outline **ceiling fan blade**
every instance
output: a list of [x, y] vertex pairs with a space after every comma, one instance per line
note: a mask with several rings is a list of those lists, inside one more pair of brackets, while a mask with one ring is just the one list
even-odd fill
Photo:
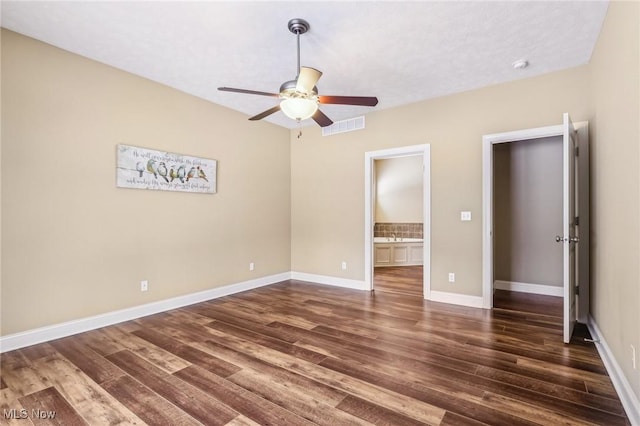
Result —
[[332, 120], [321, 111], [319, 109], [313, 114], [312, 118], [316, 123], [322, 127], [330, 126], [333, 122]]
[[307, 93], [311, 93], [318, 80], [322, 76], [322, 72], [316, 69], [308, 67], [301, 67], [300, 70], [296, 85], [296, 90], [300, 92]]
[[339, 104], [346, 105], [369, 106], [375, 106], [379, 103], [377, 97], [348, 96], [319, 96], [319, 104]]
[[249, 118], [249, 120], [253, 121], [260, 120], [280, 110], [280, 106], [279, 104], [261, 113]]
[[219, 87], [218, 90], [223, 91], [239, 93], [266, 96], [275, 97], [279, 97], [279, 94], [265, 92], [250, 90], [234, 88], [226, 87]]

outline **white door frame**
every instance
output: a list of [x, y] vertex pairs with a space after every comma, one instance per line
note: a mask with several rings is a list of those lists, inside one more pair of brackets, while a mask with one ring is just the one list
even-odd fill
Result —
[[[494, 279], [493, 262], [493, 145], [503, 143], [510, 143], [555, 136], [563, 136], [563, 125], [558, 125], [496, 134], [492, 134], [483, 136], [483, 272], [482, 280], [483, 284], [483, 308], [488, 309], [493, 308], [493, 283]], [[580, 180], [578, 209], [580, 213], [581, 240], [578, 269], [581, 285], [578, 310], [578, 318], [579, 322], [585, 322], [589, 312], [589, 225], [588, 146], [588, 122], [575, 123], [575, 127], [578, 133]]]
[[408, 156], [422, 155], [423, 159], [423, 294], [425, 299], [430, 299], [430, 287], [431, 229], [431, 214], [430, 151], [430, 144], [424, 144], [367, 152], [365, 154], [365, 242], [364, 246], [365, 258], [364, 264], [365, 268], [365, 289], [373, 290], [373, 229], [374, 225], [373, 216], [375, 209], [375, 160], [394, 158]]

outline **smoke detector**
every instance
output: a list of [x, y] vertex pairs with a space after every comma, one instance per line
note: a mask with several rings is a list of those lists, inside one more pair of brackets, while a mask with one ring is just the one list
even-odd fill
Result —
[[515, 69], [524, 69], [528, 67], [529, 66], [529, 62], [525, 59], [521, 59], [512, 63], [512, 67]]

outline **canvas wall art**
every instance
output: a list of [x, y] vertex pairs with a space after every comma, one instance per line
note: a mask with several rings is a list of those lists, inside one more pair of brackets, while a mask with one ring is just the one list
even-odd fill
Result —
[[205, 193], [216, 194], [217, 161], [213, 160], [173, 153], [120, 144], [117, 148], [117, 187], [128, 188]]

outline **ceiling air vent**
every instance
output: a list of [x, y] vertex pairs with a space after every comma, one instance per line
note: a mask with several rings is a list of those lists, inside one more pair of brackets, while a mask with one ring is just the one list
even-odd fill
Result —
[[347, 132], [364, 129], [365, 127], [365, 116], [361, 116], [350, 119], [339, 121], [335, 121], [331, 126], [322, 127], [322, 136], [329, 136], [335, 134]]

